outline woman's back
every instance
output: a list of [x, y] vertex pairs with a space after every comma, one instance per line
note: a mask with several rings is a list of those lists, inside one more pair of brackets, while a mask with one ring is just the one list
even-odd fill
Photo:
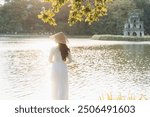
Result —
[[54, 63], [57, 62], [63, 62], [60, 51], [58, 47], [54, 47], [53, 49], [52, 47], [50, 54], [50, 58], [51, 60], [50, 61]]
[[62, 58], [62, 56], [58, 46], [55, 47], [53, 47], [50, 52], [49, 60], [51, 63], [60, 62], [61, 62], [65, 63], [63, 62], [68, 63], [72, 62], [72, 60], [70, 52], [69, 52], [65, 62]]

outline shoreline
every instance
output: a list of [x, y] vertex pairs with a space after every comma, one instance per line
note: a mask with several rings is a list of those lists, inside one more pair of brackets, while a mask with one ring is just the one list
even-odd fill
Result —
[[[83, 39], [83, 40], [87, 39], [92, 40], [107, 41], [120, 41], [135, 42], [141, 42], [150, 41], [150, 36], [138, 37], [131, 36], [115, 35], [95, 35], [91, 36], [81, 35], [68, 35], [66, 36], [70, 39]], [[0, 37], [0, 41], [25, 41], [29, 40], [27, 41], [34, 40], [47, 40], [49, 39], [49, 35], [36, 35], [32, 34], [34, 35], [29, 34], [31, 35], [26, 34], [14, 35], [2, 35], [1, 33]]]
[[150, 41], [150, 36], [136, 37], [138, 36], [130, 36], [116, 35], [93, 35], [92, 38], [94, 40], [108, 41], [130, 41], [128, 42], [133, 41], [137, 42], [146, 41]]
[[[13, 34], [0, 34], [0, 37], [10, 37], [23, 38], [31, 38], [29, 37], [33, 38], [36, 37], [41, 38], [39, 37], [47, 38], [51, 35], [43, 35], [29, 34], [15, 34], [17, 35]], [[91, 38], [92, 36], [93, 35], [89, 36], [91, 35], [67, 35], [68, 38]]]

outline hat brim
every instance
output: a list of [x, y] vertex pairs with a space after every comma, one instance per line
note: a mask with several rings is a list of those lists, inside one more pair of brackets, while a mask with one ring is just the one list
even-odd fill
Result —
[[49, 36], [49, 38], [53, 39], [56, 43], [60, 43], [65, 44], [68, 42], [69, 42], [67, 38], [64, 33], [60, 32], [58, 33], [57, 33], [53, 35]]

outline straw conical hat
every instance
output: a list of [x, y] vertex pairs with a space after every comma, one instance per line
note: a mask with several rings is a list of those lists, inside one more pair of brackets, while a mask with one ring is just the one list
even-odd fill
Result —
[[60, 33], [57, 33], [53, 35], [50, 36], [51, 39], [53, 39], [58, 43], [66, 44], [68, 41], [68, 40], [64, 33], [62, 32], [58, 32]]

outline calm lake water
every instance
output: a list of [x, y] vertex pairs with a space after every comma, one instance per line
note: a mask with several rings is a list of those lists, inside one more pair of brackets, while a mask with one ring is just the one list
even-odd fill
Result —
[[[124, 96], [128, 96], [130, 94], [137, 96], [144, 95], [148, 100], [150, 97], [150, 42], [136, 42], [106, 41], [102, 41], [86, 39], [70, 39], [70, 43], [68, 45], [70, 46], [74, 62], [68, 65], [69, 77], [69, 99], [99, 99], [99, 97], [108, 93], [111, 92], [113, 96], [121, 94]], [[0, 45], [0, 99], [49, 99], [49, 95], [50, 89], [48, 88], [49, 84], [49, 73], [50, 65], [48, 61], [48, 57], [50, 49], [53, 45], [51, 41], [45, 38], [41, 39], [33, 39], [29, 40], [24, 38], [20, 41], [17, 39], [9, 40], [5, 41], [9, 38], [1, 38]]]

